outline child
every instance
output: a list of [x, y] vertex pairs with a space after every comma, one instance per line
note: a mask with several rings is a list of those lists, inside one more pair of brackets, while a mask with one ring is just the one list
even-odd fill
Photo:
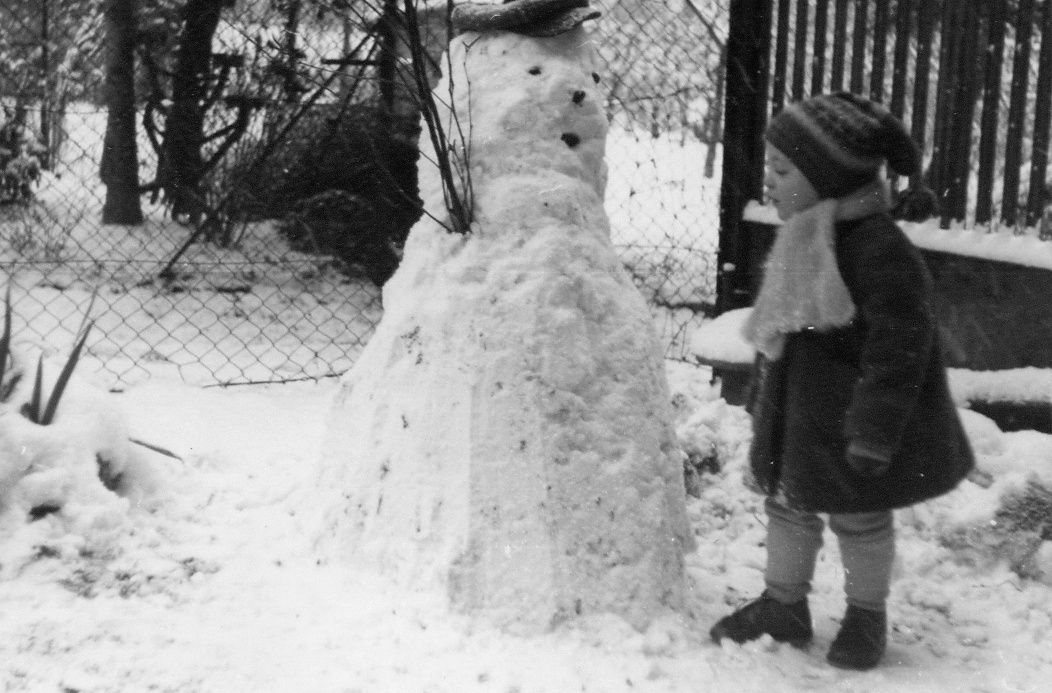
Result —
[[719, 621], [709, 632], [717, 643], [724, 637], [740, 643], [769, 633], [775, 640], [803, 645], [813, 637], [807, 598], [824, 527], [822, 512], [839, 541], [845, 572], [846, 613], [826, 658], [836, 666], [866, 670], [877, 665], [886, 648], [886, 602], [894, 553], [893, 510], [952, 490], [973, 466], [973, 456], [948, 391], [933, 308], [932, 282], [920, 255], [889, 216], [890, 195], [881, 171], [883, 163], [902, 176], [919, 171], [921, 154], [901, 122], [881, 106], [848, 93], [816, 96], [788, 106], [773, 118], [767, 130], [768, 168], [764, 187], [783, 222], [768, 258], [763, 283], [744, 331], [759, 353], [750, 409], [755, 433], [749, 458], [755, 479], [766, 494], [767, 542], [766, 590], [759, 598]]

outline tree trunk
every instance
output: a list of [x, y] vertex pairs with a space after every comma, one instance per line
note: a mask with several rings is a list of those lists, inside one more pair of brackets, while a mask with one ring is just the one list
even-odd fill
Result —
[[107, 190], [102, 216], [102, 224], [140, 224], [143, 220], [140, 202], [135, 118], [134, 63], [135, 17], [134, 0], [108, 0], [105, 7], [107, 39], [106, 86], [105, 96], [108, 109], [108, 116], [100, 174]]
[[203, 157], [205, 100], [211, 69], [212, 41], [222, 9], [228, 0], [188, 0], [183, 12], [183, 30], [178, 51], [172, 91], [172, 107], [165, 126], [163, 168], [160, 178], [167, 197], [171, 204], [173, 218], [186, 217], [192, 224], [200, 219], [204, 210], [204, 193], [201, 184], [204, 173]]
[[283, 88], [286, 103], [293, 104], [297, 102], [303, 89], [299, 82], [297, 74], [297, 67], [299, 60], [299, 49], [297, 42], [299, 31], [301, 4], [300, 0], [289, 0], [285, 8], [285, 26], [284, 49], [286, 61]]
[[44, 168], [50, 168], [51, 156], [53, 152], [51, 112], [51, 100], [53, 93], [53, 68], [51, 62], [51, 29], [50, 6], [49, 0], [43, 0], [40, 5], [41, 72], [42, 76], [40, 126], [41, 143], [46, 147], [41, 156], [41, 163]]

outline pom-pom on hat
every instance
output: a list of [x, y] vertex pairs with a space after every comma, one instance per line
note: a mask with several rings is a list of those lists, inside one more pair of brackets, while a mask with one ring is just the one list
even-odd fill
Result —
[[833, 94], [817, 96], [790, 104], [781, 110], [770, 122], [765, 135], [769, 143], [789, 158], [815, 188], [822, 199], [840, 197], [872, 181], [884, 160], [895, 173], [909, 176], [921, 169], [921, 152], [901, 121], [881, 105], [847, 92]]

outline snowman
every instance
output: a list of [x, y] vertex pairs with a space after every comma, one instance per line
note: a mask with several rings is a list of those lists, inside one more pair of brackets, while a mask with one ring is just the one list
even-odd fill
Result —
[[456, 9], [444, 76], [433, 91], [471, 223], [466, 233], [451, 233], [447, 200], [428, 142], [422, 145], [420, 183], [426, 212], [410, 233], [400, 268], [384, 289], [385, 314], [374, 336], [341, 383], [332, 408], [319, 467], [319, 550], [324, 560], [343, 560], [376, 572], [409, 589], [438, 589], [454, 610], [513, 633], [541, 633], [579, 616], [614, 614], [640, 630], [684, 606], [683, 554], [692, 548], [684, 504], [682, 454], [674, 437], [663, 357], [648, 308], [614, 252], [604, 207], [606, 119], [595, 52], [584, 22], [597, 16], [582, 0], [521, 0], [500, 5], [465, 4]]

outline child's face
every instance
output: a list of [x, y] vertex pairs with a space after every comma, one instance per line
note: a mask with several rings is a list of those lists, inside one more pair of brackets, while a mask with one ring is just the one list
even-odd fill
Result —
[[785, 221], [795, 214], [815, 204], [820, 198], [813, 186], [793, 163], [779, 150], [769, 144], [766, 149], [767, 163], [764, 185], [768, 199], [774, 205], [781, 220]]

